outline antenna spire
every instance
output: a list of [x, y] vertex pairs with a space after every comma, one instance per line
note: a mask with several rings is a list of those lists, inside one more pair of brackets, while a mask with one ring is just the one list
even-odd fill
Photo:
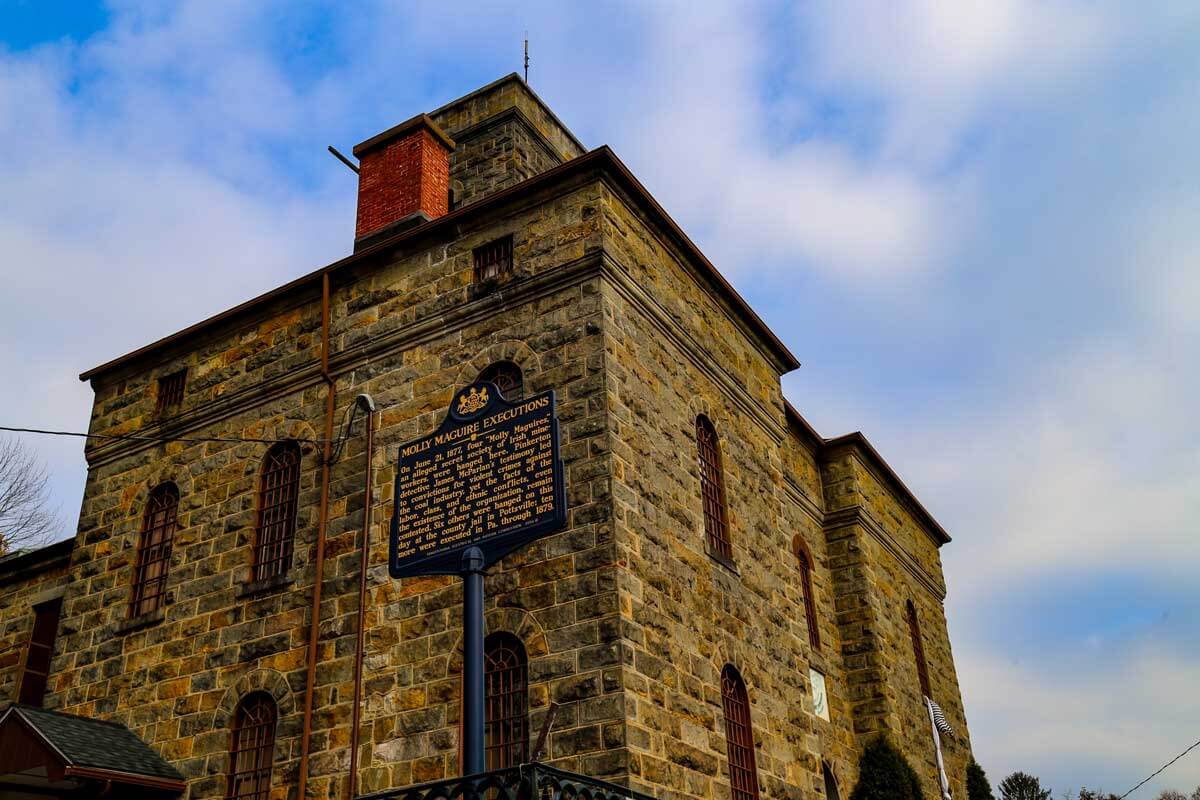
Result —
[[528, 31], [525, 32], [524, 47], [524, 79], [526, 83], [528, 83], [529, 71], [529, 66], [530, 62], [529, 57], [529, 48]]

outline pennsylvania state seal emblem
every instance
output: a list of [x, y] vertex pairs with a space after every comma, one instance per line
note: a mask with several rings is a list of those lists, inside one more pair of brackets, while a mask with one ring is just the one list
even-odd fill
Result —
[[468, 392], [459, 396], [457, 411], [460, 416], [466, 416], [474, 413], [485, 407], [488, 402], [488, 391], [486, 387], [478, 389], [471, 387]]

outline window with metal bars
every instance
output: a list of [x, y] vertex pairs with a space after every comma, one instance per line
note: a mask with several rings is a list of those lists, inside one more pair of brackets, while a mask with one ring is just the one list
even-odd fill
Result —
[[732, 800], [756, 800], [759, 796], [753, 734], [748, 697], [742, 677], [732, 665], [725, 665], [721, 675], [721, 684]]
[[20, 703], [38, 707], [42, 707], [48, 683], [49, 671], [60, 614], [62, 598], [56, 599], [34, 606], [34, 623], [27, 651], [25, 667], [22, 673], [18, 699]]
[[510, 633], [492, 633], [485, 641], [486, 766], [488, 770], [502, 769], [519, 765], [527, 760], [529, 735], [527, 674], [528, 666], [526, 651], [520, 640]]
[[268, 800], [270, 794], [277, 716], [275, 700], [267, 693], [257, 692], [245, 697], [236, 709], [233, 724], [226, 798], [230, 800]]
[[294, 545], [299, 489], [301, 451], [296, 442], [282, 442], [272, 446], [265, 456], [260, 479], [253, 576], [256, 581], [263, 580], [284, 575], [290, 567]]
[[186, 382], [186, 369], [160, 377], [158, 381], [157, 404], [156, 408], [158, 412], [162, 412], [177, 407], [182, 403]]
[[806, 546], [801, 545], [796, 552], [799, 567], [805, 614], [810, 644], [814, 650], [820, 650], [821, 645], [812, 580], [812, 557]]
[[909, 600], [906, 603], [906, 614], [918, 676], [920, 689], [924, 697], [931, 697], [931, 691], [918, 614], [913, 601]]
[[147, 501], [136, 558], [135, 573], [130, 602], [130, 616], [136, 617], [158, 609], [165, 603], [168, 573], [174, 535], [176, 530], [179, 498], [178, 490], [173, 483], [164, 483], [153, 489]]
[[491, 382], [496, 384], [504, 398], [511, 402], [523, 399], [524, 395], [523, 375], [519, 366], [511, 361], [499, 361], [490, 365], [483, 370], [478, 377], [478, 382]]
[[726, 563], [733, 563], [733, 554], [727, 521], [724, 482], [717, 434], [710, 420], [704, 414], [696, 417], [696, 433], [705, 529], [707, 544], [710, 553]]
[[476, 283], [495, 279], [504, 274], [511, 272], [513, 268], [513, 237], [509, 235], [473, 249], [474, 269], [474, 279]]

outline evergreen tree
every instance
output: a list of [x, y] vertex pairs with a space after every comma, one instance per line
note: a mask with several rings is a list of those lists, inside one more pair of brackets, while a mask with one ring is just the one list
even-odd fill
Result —
[[1043, 790], [1040, 784], [1040, 780], [1034, 776], [1021, 772], [1014, 772], [1007, 777], [999, 784], [999, 788], [1002, 800], [1049, 800], [1051, 794], [1050, 790]]
[[972, 756], [967, 768], [966, 774], [967, 800], [995, 800], [991, 787], [985, 772]]
[[896, 747], [886, 737], [879, 737], [867, 745], [860, 758], [858, 782], [850, 796], [850, 800], [923, 800], [920, 781], [915, 771]]

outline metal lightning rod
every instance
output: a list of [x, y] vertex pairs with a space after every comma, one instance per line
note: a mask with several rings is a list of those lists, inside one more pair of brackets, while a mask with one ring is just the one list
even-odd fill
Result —
[[530, 62], [529, 57], [529, 48], [528, 31], [525, 32], [524, 47], [524, 80], [528, 84], [529, 66]]

